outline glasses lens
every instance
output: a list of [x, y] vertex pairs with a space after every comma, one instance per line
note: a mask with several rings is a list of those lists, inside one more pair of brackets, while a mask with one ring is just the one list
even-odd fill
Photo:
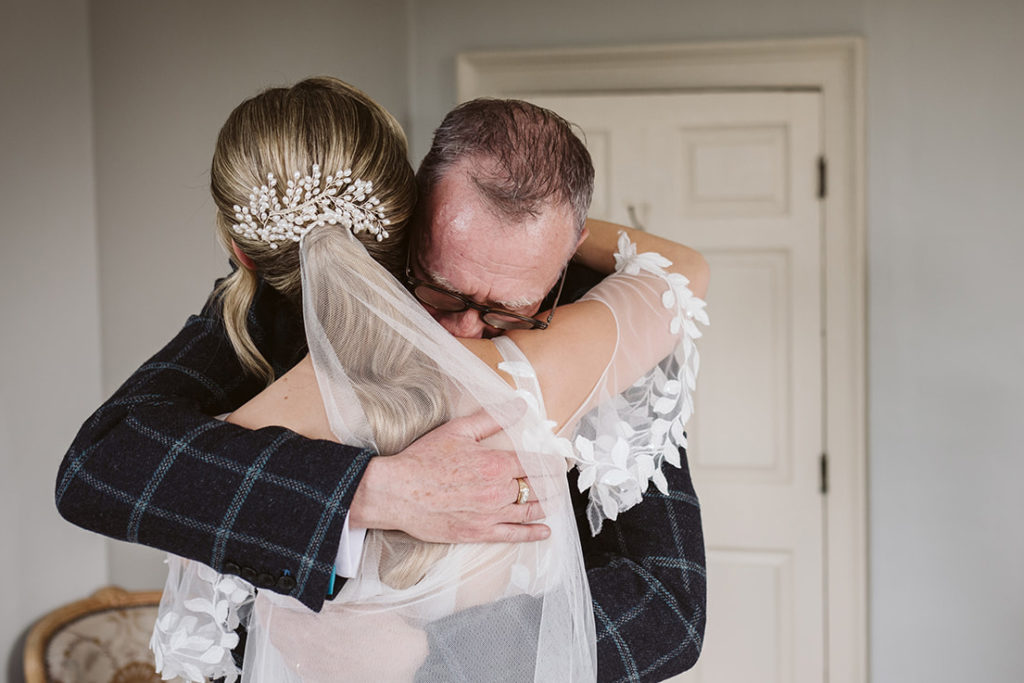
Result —
[[497, 312], [488, 312], [482, 316], [483, 321], [487, 324], [493, 327], [504, 330], [527, 329], [531, 329], [535, 327], [535, 321]]
[[466, 309], [466, 304], [461, 300], [451, 294], [434, 289], [428, 286], [420, 285], [414, 289], [415, 296], [422, 302], [440, 311], [453, 312], [458, 312]]

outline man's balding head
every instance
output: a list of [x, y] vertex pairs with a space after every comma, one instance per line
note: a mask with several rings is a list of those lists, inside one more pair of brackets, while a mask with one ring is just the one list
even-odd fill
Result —
[[[593, 191], [594, 169], [588, 152], [567, 121], [549, 110], [519, 100], [478, 99], [463, 104], [448, 114], [436, 132], [431, 148], [416, 174], [420, 192], [416, 223], [419, 236], [411, 260], [416, 273], [437, 285], [459, 293], [480, 304], [505, 309], [521, 315], [534, 316], [547, 292], [554, 286], [585, 233], [583, 228]], [[430, 310], [436, 319], [454, 335], [466, 337], [490, 336], [500, 332], [484, 324], [476, 310], [452, 313]]]
[[484, 197], [508, 219], [513, 220], [526, 216], [536, 216], [548, 206], [565, 203], [571, 208], [577, 233], [581, 234], [593, 194], [594, 170], [589, 153], [568, 122], [554, 112], [521, 100], [481, 98], [463, 103], [449, 113], [435, 132], [431, 148], [421, 163], [417, 176], [421, 198], [428, 196], [447, 173], [456, 166], [466, 163], [472, 166], [474, 183]]

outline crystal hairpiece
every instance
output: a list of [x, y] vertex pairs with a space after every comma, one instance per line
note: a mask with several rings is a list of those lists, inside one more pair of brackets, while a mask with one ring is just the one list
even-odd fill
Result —
[[351, 178], [351, 168], [340, 172], [336, 176], [328, 175], [321, 189], [321, 175], [319, 165], [313, 164], [312, 175], [301, 176], [297, 170], [289, 181], [284, 195], [280, 200], [276, 189], [277, 179], [272, 172], [267, 174], [267, 184], [253, 188], [248, 207], [234, 206], [235, 216], [240, 222], [233, 225], [234, 232], [249, 239], [264, 241], [277, 249], [277, 242], [290, 241], [298, 242], [312, 228], [329, 224], [340, 224], [355, 234], [366, 231], [375, 236], [378, 242], [389, 236], [385, 226], [391, 225], [379, 207], [379, 199], [373, 195], [373, 182]]

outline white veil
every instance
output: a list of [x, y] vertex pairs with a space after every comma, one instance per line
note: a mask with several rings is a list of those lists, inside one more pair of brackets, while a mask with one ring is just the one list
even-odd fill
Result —
[[515, 450], [542, 504], [552, 535], [545, 541], [521, 544], [425, 544], [397, 532], [368, 532], [359, 573], [317, 614], [293, 599], [262, 590], [257, 596], [250, 621], [242, 679], [247, 682], [378, 680], [383, 681], [588, 681], [596, 678], [596, 646], [591, 602], [566, 480], [566, 447], [533, 410], [524, 411], [513, 390], [464, 346], [444, 331], [385, 269], [376, 263], [348, 231], [334, 227], [307, 233], [302, 242], [303, 307], [308, 344], [332, 430], [339, 441], [370, 446], [391, 454], [439, 422], [484, 408], [505, 430], [492, 438]]
[[[382, 454], [393, 453], [437, 423], [484, 408], [505, 430], [492, 438], [504, 448], [514, 448], [540, 499], [552, 534], [547, 541], [525, 544], [425, 544], [396, 532], [368, 532], [359, 573], [317, 614], [293, 599], [263, 590], [254, 601], [246, 583], [174, 557], [152, 645], [164, 677], [236, 676], [229, 651], [235, 644], [233, 626], [248, 619], [249, 633], [242, 679], [252, 683], [303, 681], [588, 681], [596, 679], [596, 646], [591, 602], [565, 475], [566, 457], [580, 469], [579, 488], [591, 490], [587, 514], [593, 532], [640, 500], [650, 481], [665, 492], [664, 462], [677, 467], [699, 365], [697, 323], [708, 324], [703, 301], [693, 295], [684, 276], [663, 270], [671, 264], [656, 253], [640, 253], [624, 234], [620, 237], [615, 272], [583, 298], [601, 301], [612, 313], [619, 341], [597, 385], [556, 438], [545, 415], [533, 366], [508, 337], [494, 340], [520, 390], [516, 392], [455, 339], [446, 333], [386, 270], [373, 261], [349, 231], [332, 226], [307, 233], [302, 242], [303, 310], [309, 347], [332, 431], [341, 442], [372, 447]], [[515, 397], [526, 398], [525, 416]]]

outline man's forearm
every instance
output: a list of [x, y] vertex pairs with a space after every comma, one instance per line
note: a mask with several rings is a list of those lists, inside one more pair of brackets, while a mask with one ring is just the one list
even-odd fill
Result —
[[84, 424], [60, 466], [55, 495], [59, 511], [71, 522], [117, 539], [149, 545], [207, 564], [218, 571], [241, 574], [266, 588], [293, 595], [317, 610], [326, 594], [344, 518], [371, 452], [322, 441], [310, 441], [279, 427], [253, 431], [212, 419], [209, 415], [229, 411], [260, 389], [260, 382], [245, 378], [217, 320], [195, 315], [169, 345], [145, 364]]
[[375, 457], [370, 459], [353, 497], [348, 517], [348, 523], [351, 528], [372, 529], [398, 529], [398, 521], [389, 515], [388, 496], [390, 479], [387, 474], [387, 463], [384, 458]]

